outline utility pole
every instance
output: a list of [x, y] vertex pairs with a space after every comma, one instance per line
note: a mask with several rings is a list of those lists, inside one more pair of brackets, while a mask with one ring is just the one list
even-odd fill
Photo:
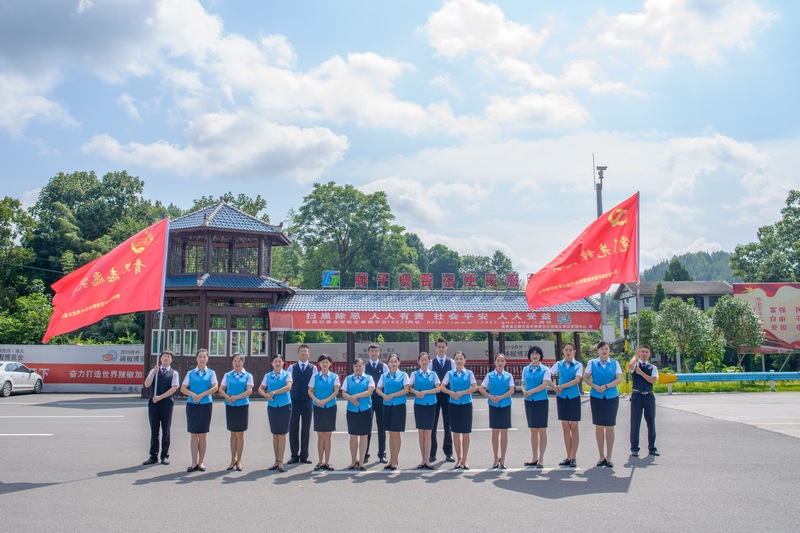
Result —
[[[597, 176], [595, 183], [597, 206], [597, 217], [599, 218], [603, 215], [602, 198], [602, 190], [603, 186], [604, 172], [607, 168], [607, 166], [596, 166]], [[600, 295], [601, 317], [601, 339], [603, 335], [603, 329], [606, 324], [607, 315], [606, 310], [606, 295], [604, 291]]]

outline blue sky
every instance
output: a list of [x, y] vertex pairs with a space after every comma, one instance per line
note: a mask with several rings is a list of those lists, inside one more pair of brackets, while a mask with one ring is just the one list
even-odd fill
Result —
[[3, 193], [30, 202], [57, 172], [125, 170], [144, 179], [146, 196], [186, 208], [194, 197], [232, 192], [266, 196], [274, 223], [299, 206], [315, 181], [350, 183], [367, 192], [385, 190], [398, 223], [419, 234], [428, 246], [441, 242], [465, 254], [507, 253], [521, 272], [533, 272], [551, 260], [596, 216], [592, 163], [608, 166], [604, 187], [605, 209], [641, 190], [642, 267], [684, 252], [726, 250], [755, 239], [758, 226], [774, 222], [791, 187], [800, 188], [800, 109], [795, 94], [800, 84], [800, 6], [792, 1], [726, 0], [571, 1], [559, 2], [448, 0], [443, 2], [176, 0], [0, 0], [0, 183]]

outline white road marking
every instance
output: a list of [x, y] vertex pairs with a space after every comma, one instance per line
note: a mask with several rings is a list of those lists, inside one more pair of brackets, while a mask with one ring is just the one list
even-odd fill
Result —
[[0, 434], [0, 437], [47, 437], [52, 436], [55, 434]]
[[28, 419], [51, 418], [124, 418], [126, 415], [0, 415], [0, 418], [7, 419]]

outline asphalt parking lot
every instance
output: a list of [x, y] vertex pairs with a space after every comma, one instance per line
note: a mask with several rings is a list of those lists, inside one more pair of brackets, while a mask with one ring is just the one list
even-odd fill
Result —
[[[2, 448], [0, 529], [7, 531], [138, 531], [164, 527], [164, 523], [199, 532], [231, 528], [231, 519], [247, 529], [256, 528], [274, 531], [456, 530], [641, 531], [711, 531], [796, 530], [794, 505], [799, 495], [797, 459], [800, 451], [800, 393], [769, 393], [658, 396], [658, 457], [628, 457], [629, 401], [621, 400], [613, 469], [596, 467], [597, 452], [586, 395], [577, 470], [556, 467], [565, 454], [553, 400], [544, 470], [525, 469], [522, 463], [530, 458], [529, 434], [525, 424], [521, 397], [515, 396], [506, 472], [491, 470], [492, 455], [485, 400], [476, 398], [469, 471], [452, 471], [440, 452], [437, 472], [414, 471], [420, 457], [410, 412], [400, 455], [400, 470], [390, 473], [371, 460], [367, 472], [312, 473], [312, 465], [293, 465], [284, 474], [266, 470], [274, 461], [263, 401], [254, 401], [244, 455], [244, 472], [226, 472], [229, 454], [222, 402], [216, 402], [204, 472], [185, 473], [189, 462], [189, 437], [185, 430], [185, 402], [176, 402], [170, 465], [140, 466], [147, 457], [149, 434], [145, 401], [131, 396], [46, 394], [0, 398], [0, 444]], [[333, 465], [340, 469], [350, 464], [343, 403], [339, 407], [338, 433], [333, 436]], [[312, 460], [316, 461], [316, 435], [312, 432]]]

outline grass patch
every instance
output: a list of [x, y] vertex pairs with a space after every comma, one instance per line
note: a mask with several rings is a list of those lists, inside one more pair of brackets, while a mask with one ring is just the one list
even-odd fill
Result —
[[[699, 382], [677, 383], [673, 383], [673, 393], [692, 393], [715, 392], [765, 392], [771, 390], [769, 382], [759, 381], [742, 381], [740, 382]], [[800, 381], [776, 381], [776, 392], [789, 391], [800, 391]], [[659, 393], [667, 393], [667, 385], [656, 383], [654, 386], [654, 392]], [[619, 387], [620, 393], [630, 393], [631, 389], [631, 384], [622, 383]]]

